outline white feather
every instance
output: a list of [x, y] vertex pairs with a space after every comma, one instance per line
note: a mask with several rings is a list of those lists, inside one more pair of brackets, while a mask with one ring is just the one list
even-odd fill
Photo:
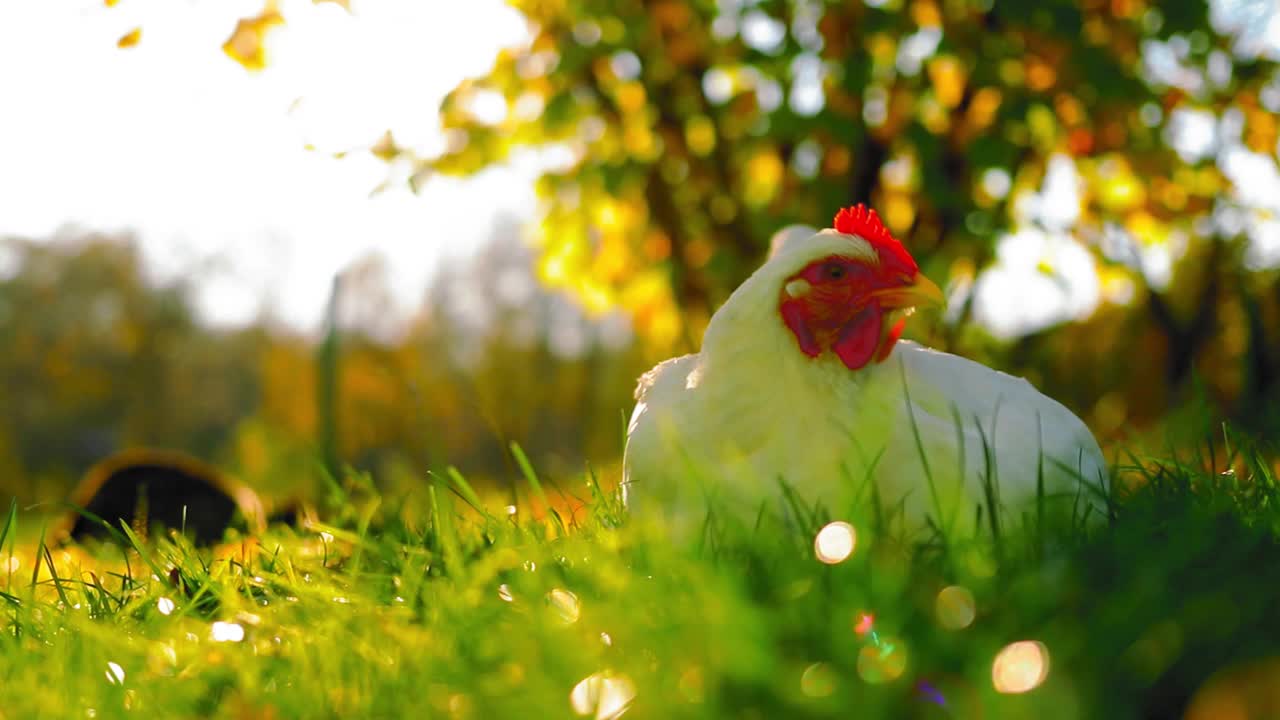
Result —
[[777, 312], [778, 297], [786, 280], [814, 260], [834, 254], [874, 259], [874, 251], [861, 239], [827, 230], [807, 237], [790, 236], [775, 248], [775, 254], [731, 295], [710, 321], [700, 353], [664, 361], [640, 379], [624, 460], [624, 494], [631, 511], [655, 512], [671, 520], [700, 520], [710, 499], [751, 516], [762, 506], [777, 505], [781, 478], [810, 502], [819, 501], [835, 516], [853, 511], [863, 479], [874, 478], [886, 507], [900, 503], [910, 524], [919, 524], [927, 513], [941, 523], [971, 521], [975, 504], [986, 504], [983, 479], [994, 466], [1001, 507], [1016, 510], [1035, 498], [1040, 476], [1048, 493], [1091, 499], [1079, 477], [1098, 485], [1107, 470], [1096, 442], [1080, 419], [1024, 381], [960, 357], [900, 341], [887, 361], [852, 372], [829, 352], [813, 359], [802, 353]]

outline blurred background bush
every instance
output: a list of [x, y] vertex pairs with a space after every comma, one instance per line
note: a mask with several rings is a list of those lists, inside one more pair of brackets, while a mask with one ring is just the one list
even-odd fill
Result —
[[[517, 440], [550, 476], [617, 461], [635, 376], [660, 358], [693, 350], [714, 308], [760, 263], [772, 233], [793, 222], [825, 227], [838, 206], [871, 202], [950, 297], [946, 313], [910, 325], [908, 335], [1022, 375], [1081, 414], [1107, 446], [1162, 436], [1179, 410], [1193, 405], [1199, 433], [1206, 417], [1228, 419], [1268, 436], [1280, 390], [1280, 12], [1271, 0], [1047, 0], [1033, 3], [984, 0], [516, 0], [512, 2], [204, 2], [111, 1], [0, 8], [0, 61], [31, 68], [0, 79], [0, 200], [0, 491], [30, 502], [60, 500], [87, 466], [119, 447], [149, 445], [188, 450], [279, 496], [310, 491], [320, 444], [331, 438], [331, 463], [371, 470], [384, 488], [406, 490], [449, 463], [498, 486], [516, 476], [505, 447]], [[334, 345], [326, 352], [321, 319], [332, 282]]]

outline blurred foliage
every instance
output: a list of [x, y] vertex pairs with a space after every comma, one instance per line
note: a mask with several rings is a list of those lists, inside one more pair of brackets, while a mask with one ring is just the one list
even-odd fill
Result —
[[[1246, 42], [1249, 18], [1267, 13], [1267, 3], [1229, 2], [1236, 14], [1212, 21], [1206, 2], [1150, 3], [1143, 0], [1053, 0], [1031, 3], [978, 0], [880, 0], [864, 2], [701, 0], [512, 0], [531, 22], [532, 42], [501, 54], [489, 75], [462, 83], [441, 108], [450, 150], [429, 164], [438, 172], [470, 174], [502, 161], [524, 146], [553, 147], [557, 162], [539, 181], [547, 211], [537, 234], [539, 276], [552, 288], [569, 288], [590, 308], [626, 307], [654, 357], [695, 344], [712, 311], [762, 259], [770, 234], [788, 223], [827, 224], [836, 207], [870, 201], [952, 298], [953, 311], [925, 340], [1025, 374], [1083, 414], [1104, 435], [1118, 435], [1135, 422], [1150, 421], [1184, 399], [1197, 374], [1220, 409], [1249, 417], [1275, 392], [1280, 344], [1280, 303], [1273, 273], [1248, 261], [1251, 223], [1274, 220], [1222, 169], [1221, 150], [1231, 143], [1274, 171], [1280, 85], [1275, 66]], [[1086, 248], [1098, 310], [1081, 323], [1047, 322], [1011, 344], [998, 342], [973, 321], [973, 285], [996, 260], [999, 239], [1027, 227]], [[1206, 153], [1176, 146], [1188, 127], [1205, 116], [1218, 139]], [[1040, 191], [1056, 161], [1069, 171], [1065, 201]], [[1032, 271], [1070, 286], [1047, 250]], [[1035, 301], [1015, 295], [998, 299], [1008, 305]]]
[[[209, 329], [196, 321], [185, 281], [157, 285], [145, 273], [130, 238], [93, 236], [45, 242], [0, 239], [0, 252], [13, 271], [0, 275], [0, 378], [5, 412], [0, 415], [0, 496], [13, 495], [25, 502], [61, 501], [84, 470], [117, 448], [143, 445], [183, 450], [228, 469], [270, 497], [312, 496], [319, 478], [316, 341], [278, 328], [268, 319], [245, 329]], [[568, 299], [540, 289], [529, 275], [527, 252], [502, 238], [500, 227], [491, 251], [441, 275], [423, 311], [408, 332], [382, 339], [368, 332], [385, 313], [386, 287], [377, 262], [354, 268], [343, 280], [338, 388], [338, 458], [344, 466], [373, 471], [388, 492], [417, 487], [428, 472], [456, 463], [489, 487], [515, 479], [520, 471], [510, 464], [507, 443], [517, 439], [539, 465], [556, 474], [581, 471], [586, 460], [615, 457], [621, 448], [621, 415], [643, 361], [624, 339], [581, 316]], [[466, 312], [468, 303], [489, 316], [477, 319]], [[474, 297], [508, 299], [476, 306]], [[525, 288], [519, 296], [495, 283]], [[578, 334], [567, 344], [567, 328]]]

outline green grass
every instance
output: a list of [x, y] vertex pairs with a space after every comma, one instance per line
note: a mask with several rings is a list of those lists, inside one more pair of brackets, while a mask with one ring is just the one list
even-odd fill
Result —
[[[1261, 452], [1237, 448], [1235, 476], [1219, 477], [1170, 460], [1120, 472], [1141, 487], [1119, 499], [1103, 523], [1055, 523], [1036, 511], [1000, 524], [998, 547], [991, 536], [900, 538], [886, 517], [847, 517], [859, 531], [856, 548], [847, 561], [829, 566], [815, 559], [814, 535], [830, 517], [797, 504], [793, 525], [740, 528], [712, 521], [696, 542], [678, 546], [626, 520], [616, 498], [588, 477], [575, 482], [588, 507], [541, 521], [484, 507], [479, 495], [454, 471], [417, 498], [380, 498], [366, 491], [345, 496], [323, 525], [300, 531], [276, 527], [261, 539], [200, 551], [179, 539], [123, 537], [129, 550], [106, 544], [81, 554], [17, 541], [19, 534], [39, 536], [23, 512], [0, 517], [0, 718], [71, 717], [474, 717], [573, 717], [572, 690], [585, 679], [577, 700], [603, 699], [602, 718], [616, 702], [631, 701], [627, 717], [1105, 718], [1180, 717], [1195, 697], [1198, 710], [1280, 685], [1276, 664], [1257, 664], [1280, 653], [1280, 516], [1275, 479]], [[1040, 642], [1051, 660], [1043, 684], [1024, 694], [999, 694], [993, 686], [993, 660], [1005, 645], [1022, 639]], [[958, 585], [973, 597], [975, 617], [965, 628], [949, 628], [965, 618], [965, 591], [949, 590], [940, 615], [939, 592]], [[547, 494], [522, 453], [516, 456], [534, 497]]]

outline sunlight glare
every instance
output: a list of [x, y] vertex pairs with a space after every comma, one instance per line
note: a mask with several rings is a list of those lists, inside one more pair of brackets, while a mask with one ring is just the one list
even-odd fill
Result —
[[245, 636], [245, 632], [244, 627], [236, 623], [217, 621], [211, 625], [211, 639], [216, 642], [242, 642]]
[[167, 597], [162, 597], [157, 600], [157, 610], [163, 615], [169, 615], [176, 609], [176, 605], [174, 601]]
[[1049, 655], [1045, 645], [1037, 641], [1019, 641], [1008, 645], [1000, 651], [993, 662], [992, 673], [992, 681], [997, 692], [1008, 694], [1025, 693], [1038, 687], [1047, 677], [1049, 670]]
[[122, 666], [110, 660], [107, 664], [108, 668], [105, 674], [109, 683], [118, 685], [123, 683], [125, 678], [125, 672]]
[[588, 676], [574, 686], [570, 694], [570, 704], [576, 714], [583, 716], [594, 716], [596, 720], [613, 720], [623, 715], [630, 706], [636, 695], [636, 688], [631, 679], [625, 675], [618, 675], [605, 671]]
[[856, 544], [856, 532], [852, 525], [842, 521], [830, 522], [818, 532], [815, 538], [814, 548], [818, 560], [827, 564], [836, 564], [844, 561], [852, 554]]
[[568, 590], [557, 588], [549, 592], [546, 597], [548, 605], [552, 607], [562, 622], [566, 625], [574, 624], [580, 617], [580, 604], [576, 595]]

